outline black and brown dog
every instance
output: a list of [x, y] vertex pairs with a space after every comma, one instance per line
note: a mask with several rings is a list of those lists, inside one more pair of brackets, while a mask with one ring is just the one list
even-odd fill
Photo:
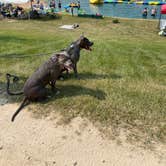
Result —
[[[21, 110], [21, 109], [31, 101], [39, 101], [46, 98], [48, 95], [46, 87], [49, 84], [54, 92], [55, 88], [55, 84], [57, 79], [61, 73], [61, 71], [65, 68], [68, 70], [72, 70], [73, 66], [73, 64], [70, 58], [64, 55], [64, 53], [60, 53], [54, 55], [47, 61], [39, 67], [37, 71], [32, 74], [27, 80], [24, 85], [22, 95], [23, 93], [25, 97], [24, 98], [22, 103], [12, 117], [11, 121], [15, 121], [14, 120], [16, 116]], [[14, 93], [10, 92], [9, 88], [10, 84], [10, 79], [11, 75], [10, 74], [6, 74], [7, 82], [7, 93], [10, 95], [15, 95], [20, 94], [22, 93]]]
[[71, 43], [69, 47], [63, 50], [64, 51], [65, 51], [67, 56], [70, 57], [73, 63], [73, 68], [75, 76], [76, 77], [78, 77], [77, 66], [77, 64], [80, 58], [80, 53], [81, 49], [85, 49], [91, 51], [91, 47], [94, 43], [92, 42], [87, 38], [83, 36], [79, 36], [81, 37], [75, 41]]

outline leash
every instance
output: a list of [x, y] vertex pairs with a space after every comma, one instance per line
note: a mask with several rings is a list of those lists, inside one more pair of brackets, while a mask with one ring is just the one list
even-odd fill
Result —
[[0, 58], [23, 58], [31, 56], [41, 56], [46, 55], [53, 54], [57, 52], [58, 52], [58, 50], [54, 52], [45, 53], [35, 54], [23, 55], [25, 54], [20, 55], [22, 54], [0, 54]]

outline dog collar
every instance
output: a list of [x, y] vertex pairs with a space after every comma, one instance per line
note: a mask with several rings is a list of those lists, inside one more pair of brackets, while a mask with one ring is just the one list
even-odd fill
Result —
[[74, 46], [74, 44], [72, 44], [71, 43], [70, 48], [73, 48]]

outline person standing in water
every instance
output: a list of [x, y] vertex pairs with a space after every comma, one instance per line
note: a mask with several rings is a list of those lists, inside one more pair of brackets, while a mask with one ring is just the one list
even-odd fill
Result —
[[74, 8], [75, 7], [71, 6], [71, 11], [73, 17], [74, 14]]
[[78, 0], [77, 6], [78, 4], [78, 11], [80, 8], [80, 1]]
[[151, 11], [151, 16], [154, 18], [155, 17], [157, 13], [157, 9], [156, 8], [152, 8]]
[[145, 7], [142, 12], [142, 14], [143, 18], [147, 18], [148, 12], [148, 11], [147, 7]]
[[61, 0], [58, 1], [58, 6], [59, 10], [61, 10], [61, 6], [62, 6], [61, 4]]

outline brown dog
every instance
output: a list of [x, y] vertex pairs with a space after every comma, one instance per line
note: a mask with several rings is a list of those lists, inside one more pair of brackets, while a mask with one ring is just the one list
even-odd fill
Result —
[[[15, 121], [14, 120], [16, 116], [21, 110], [25, 105], [31, 101], [38, 101], [46, 98], [47, 96], [47, 94], [46, 85], [50, 85], [53, 91], [55, 90], [55, 84], [58, 77], [61, 73], [61, 71], [65, 68], [67, 68], [67, 70], [71, 70], [73, 67], [72, 61], [71, 61], [69, 57], [68, 57], [63, 54], [59, 53], [52, 56], [49, 60], [39, 67], [37, 71], [32, 74], [33, 75], [29, 77], [25, 83], [23, 89], [24, 99], [22, 103], [12, 117], [11, 121]], [[14, 93], [10, 92], [9, 88], [10, 82], [10, 74], [8, 74], [6, 75], [7, 79], [7, 93], [11, 95], [15, 95], [19, 93]]]

